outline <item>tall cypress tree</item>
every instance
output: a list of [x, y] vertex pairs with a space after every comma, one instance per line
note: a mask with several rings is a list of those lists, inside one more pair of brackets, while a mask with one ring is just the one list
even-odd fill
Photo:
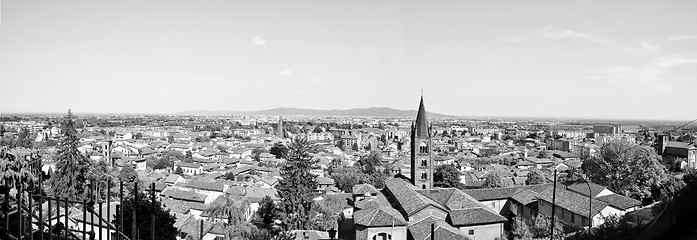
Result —
[[281, 200], [280, 209], [280, 214], [283, 227], [285, 231], [294, 230], [302, 230], [307, 229], [311, 226], [310, 219], [310, 212], [317, 185], [314, 176], [310, 174], [310, 168], [314, 162], [309, 154], [310, 146], [307, 141], [300, 140], [294, 141], [288, 150], [287, 157], [287, 163], [281, 170], [282, 178], [277, 186]]
[[50, 184], [54, 197], [67, 198], [76, 201], [81, 201], [87, 198], [88, 191], [87, 180], [88, 171], [90, 167], [90, 161], [83, 155], [78, 150], [80, 139], [76, 130], [72, 112], [68, 109], [68, 115], [62, 124], [61, 129], [64, 135], [59, 142], [55, 159], [57, 161], [54, 175], [50, 179]]

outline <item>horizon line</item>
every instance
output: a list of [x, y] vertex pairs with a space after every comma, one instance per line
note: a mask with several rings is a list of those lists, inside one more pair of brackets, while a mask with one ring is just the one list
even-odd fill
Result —
[[[343, 110], [341, 109], [314, 109], [290, 107], [278, 107], [269, 109], [245, 111], [225, 110], [188, 110], [171, 113], [135, 112], [130, 113], [124, 112], [73, 112], [73, 115], [81, 115], [85, 116], [96, 115], [125, 116], [139, 115], [148, 116], [188, 116], [211, 117], [242, 116], [255, 116], [253, 115], [245, 115], [244, 113], [256, 112], [275, 109], [292, 108], [308, 110], [329, 111], [335, 110], [342, 111], [358, 109], [379, 108], [385, 108], [402, 111], [418, 111], [416, 110], [407, 110], [384, 107], [352, 108]], [[679, 122], [691, 121], [693, 119], [663, 119], [619, 118], [582, 117], [562, 116], [522, 116], [500, 115], [470, 115], [466, 116], [460, 115], [454, 115], [431, 112], [429, 112], [450, 118], [470, 120], [491, 119], [521, 119], [525, 120], [529, 119], [548, 120], [580, 120], [603, 121], [656, 121]], [[68, 112], [37, 112], [0, 112], [0, 117], [10, 116], [33, 115], [64, 115]], [[241, 114], [193, 114], [180, 114], [183, 112], [191, 112], [196, 111], [218, 112], [223, 111], [236, 112]], [[259, 116], [280, 116], [283, 114], [275, 114], [273, 115], [256, 115]], [[300, 115], [303, 116], [332, 116], [330, 115]], [[282, 116], [295, 116], [296, 114]], [[434, 119], [442, 119], [437, 117]], [[348, 115], [344, 117], [350, 117]]]

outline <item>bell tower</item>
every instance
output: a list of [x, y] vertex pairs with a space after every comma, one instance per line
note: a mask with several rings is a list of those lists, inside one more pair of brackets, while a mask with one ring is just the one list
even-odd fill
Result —
[[411, 182], [417, 187], [423, 189], [431, 189], [433, 186], [433, 165], [431, 133], [431, 129], [429, 125], [423, 100], [423, 96], [421, 96], [420, 104], [415, 122], [412, 122], [411, 131]]

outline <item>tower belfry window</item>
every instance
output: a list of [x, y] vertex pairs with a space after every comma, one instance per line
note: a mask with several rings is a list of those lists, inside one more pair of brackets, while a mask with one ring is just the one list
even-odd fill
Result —
[[422, 166], [427, 166], [427, 160], [426, 159], [422, 159], [421, 161], [422, 165], [421, 163]]

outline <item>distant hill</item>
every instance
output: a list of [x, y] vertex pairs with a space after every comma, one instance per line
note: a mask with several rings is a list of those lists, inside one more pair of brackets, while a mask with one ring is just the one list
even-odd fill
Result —
[[[246, 115], [253, 116], [258, 115], [277, 116], [281, 115], [286, 116], [344, 116], [367, 117], [401, 118], [416, 118], [417, 110], [403, 110], [381, 107], [374, 107], [372, 108], [359, 108], [344, 110], [322, 110], [293, 108], [277, 108], [255, 111], [227, 111], [223, 110], [219, 111], [209, 111], [205, 110], [195, 111], [186, 111], [174, 113], [177, 115], [196, 116], [216, 116], [239, 115]], [[428, 118], [455, 118], [455, 116], [444, 115], [436, 113], [428, 112]]]

